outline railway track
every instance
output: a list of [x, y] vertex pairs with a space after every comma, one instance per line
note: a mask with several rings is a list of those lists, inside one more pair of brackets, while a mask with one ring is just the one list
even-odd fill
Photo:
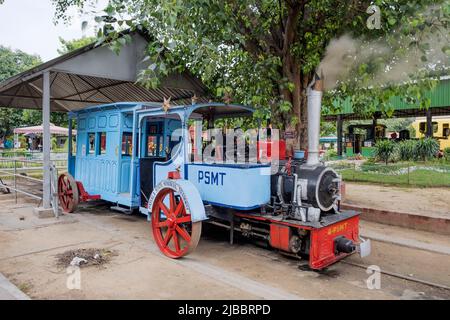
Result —
[[[388, 271], [381, 269], [380, 271], [382, 274], [401, 279], [413, 282], [418, 283], [436, 288], [438, 288], [450, 291], [450, 287], [445, 285], [432, 282], [425, 280], [420, 279], [394, 272]], [[371, 266], [367, 265], [361, 264], [348, 261], [344, 260], [342, 260], [338, 263], [343, 263], [352, 266], [364, 269], [368, 270], [367, 269]]]

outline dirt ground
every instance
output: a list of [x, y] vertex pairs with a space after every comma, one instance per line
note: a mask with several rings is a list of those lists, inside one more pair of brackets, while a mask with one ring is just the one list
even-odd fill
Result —
[[434, 217], [450, 218], [450, 188], [405, 188], [399, 187], [352, 183], [346, 182], [346, 188], [345, 203], [359, 205], [365, 207], [423, 215]]
[[[183, 259], [175, 260], [167, 258], [161, 254], [152, 239], [150, 225], [142, 215], [128, 216], [110, 211], [106, 206], [84, 206], [76, 214], [66, 215], [59, 218], [39, 219], [33, 215], [31, 205], [9, 203], [0, 207], [0, 272], [33, 299], [287, 299], [450, 299], [450, 291], [389, 276], [382, 274], [380, 290], [368, 290], [366, 283], [368, 275], [365, 269], [344, 263], [337, 263], [321, 273], [303, 269], [304, 262], [288, 258], [276, 252], [239, 239], [233, 247], [227, 243], [227, 233], [216, 227], [204, 225], [203, 236], [195, 252]], [[355, 255], [348, 258], [346, 262], [368, 265], [378, 265], [383, 270], [394, 272], [445, 285], [450, 287], [450, 255], [434, 253], [387, 243], [373, 241], [373, 255], [362, 260]], [[99, 266], [89, 266], [81, 269], [81, 290], [71, 290], [67, 289], [68, 273], [57, 265], [55, 256], [69, 250], [82, 248], [102, 248], [116, 252], [109, 263]], [[389, 227], [363, 223], [363, 228], [375, 228], [379, 231]], [[450, 239], [441, 237], [439, 242], [450, 246]]]

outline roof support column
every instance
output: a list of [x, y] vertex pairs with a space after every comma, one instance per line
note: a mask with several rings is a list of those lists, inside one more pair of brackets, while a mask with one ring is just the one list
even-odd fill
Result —
[[43, 87], [42, 104], [43, 108], [42, 112], [43, 120], [43, 173], [44, 171], [43, 180], [43, 206], [45, 210], [51, 208], [51, 189], [50, 154], [51, 141], [50, 132], [50, 72], [48, 71], [43, 73]]
[[338, 156], [342, 156], [343, 154], [343, 147], [342, 143], [343, 133], [343, 122], [342, 115], [337, 115], [337, 154]]
[[428, 108], [426, 111], [426, 137], [432, 137], [433, 135], [432, 115], [431, 109], [432, 108]]

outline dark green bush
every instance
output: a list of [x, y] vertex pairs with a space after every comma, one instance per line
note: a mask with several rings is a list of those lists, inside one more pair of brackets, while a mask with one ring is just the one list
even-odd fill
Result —
[[375, 156], [380, 160], [381, 160], [386, 163], [386, 166], [388, 164], [389, 160], [391, 160], [395, 154], [396, 149], [396, 145], [394, 141], [388, 140], [381, 140], [376, 143], [375, 148]]
[[426, 138], [418, 140], [417, 139], [414, 152], [416, 158], [421, 160], [424, 161], [434, 158], [437, 154], [439, 150], [439, 144], [435, 139], [428, 137], [430, 138]]
[[450, 161], [450, 147], [448, 147], [443, 150], [444, 157], [446, 161]]
[[398, 151], [399, 159], [402, 161], [409, 161], [414, 160], [416, 156], [415, 154], [415, 150], [417, 141], [415, 140], [405, 140], [398, 143]]

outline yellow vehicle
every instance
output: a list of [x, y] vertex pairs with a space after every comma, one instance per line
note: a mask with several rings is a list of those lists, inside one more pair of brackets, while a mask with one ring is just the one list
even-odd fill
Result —
[[[433, 130], [433, 137], [438, 139], [440, 146], [441, 151], [446, 148], [450, 147], [450, 115], [445, 117], [434, 117], [432, 122]], [[417, 118], [412, 125], [414, 127], [416, 134], [416, 138], [421, 138], [425, 137], [427, 124], [425, 118]]]

